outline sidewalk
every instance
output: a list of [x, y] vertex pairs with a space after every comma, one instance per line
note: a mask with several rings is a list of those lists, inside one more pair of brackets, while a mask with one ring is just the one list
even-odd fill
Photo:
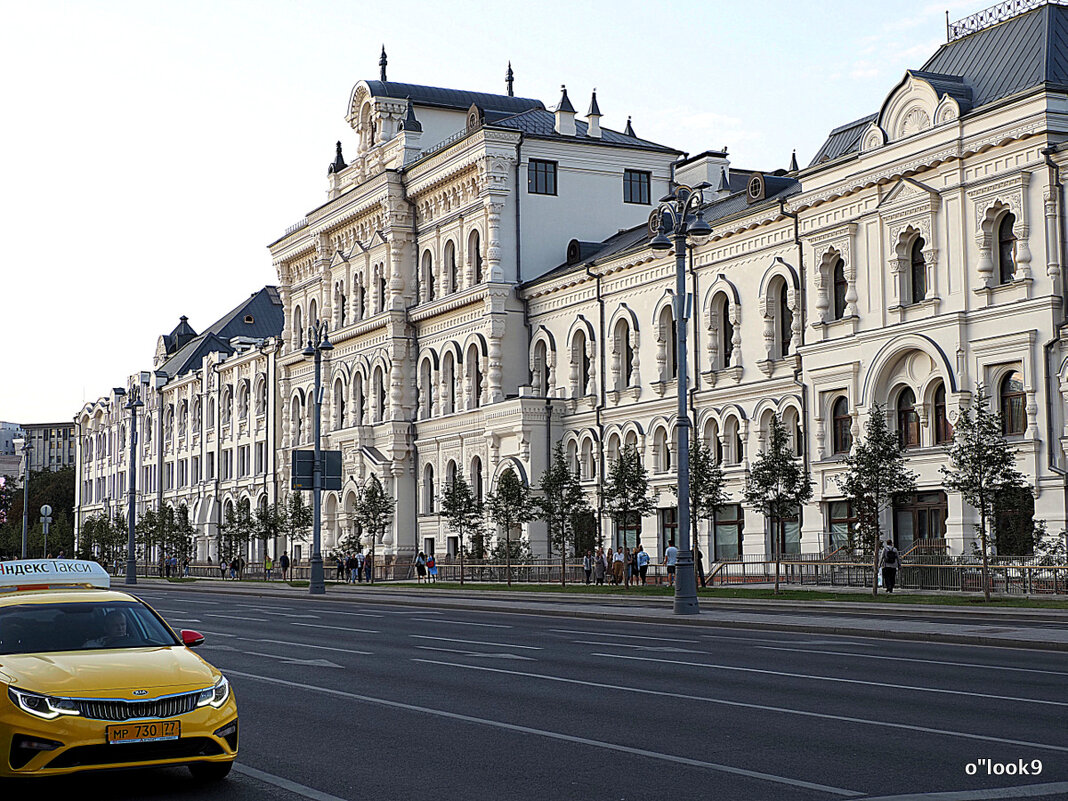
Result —
[[[268, 597], [437, 607], [458, 610], [561, 616], [570, 618], [624, 621], [663, 625], [750, 629], [842, 635], [1044, 650], [1068, 651], [1068, 610], [1001, 609], [905, 604], [849, 603], [846, 610], [840, 602], [701, 598], [699, 615], [675, 615], [671, 596], [634, 598], [573, 593], [540, 593], [476, 590], [437, 590], [417, 585], [351, 585], [327, 583], [326, 596], [311, 596], [306, 587], [292, 587], [284, 583], [238, 582], [204, 579], [178, 585], [161, 579], [139, 578], [139, 586], [252, 597]], [[117, 581], [114, 589], [125, 588]]]

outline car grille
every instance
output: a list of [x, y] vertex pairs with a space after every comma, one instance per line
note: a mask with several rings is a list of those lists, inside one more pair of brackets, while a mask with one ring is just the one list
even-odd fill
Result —
[[199, 692], [195, 692], [163, 698], [143, 701], [74, 699], [82, 716], [89, 719], [113, 721], [122, 721], [142, 719], [165, 718], [185, 714], [195, 709]]
[[107, 745], [94, 745], [73, 747], [55, 757], [44, 767], [51, 768], [62, 768], [183, 759], [198, 757], [219, 755], [225, 753], [222, 747], [215, 741], [207, 737], [199, 737], [166, 742]]

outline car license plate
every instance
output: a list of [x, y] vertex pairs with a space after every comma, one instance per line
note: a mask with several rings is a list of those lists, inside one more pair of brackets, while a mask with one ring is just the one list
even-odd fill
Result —
[[109, 725], [106, 729], [106, 739], [109, 744], [136, 743], [162, 741], [180, 739], [180, 721], [154, 721], [116, 725]]

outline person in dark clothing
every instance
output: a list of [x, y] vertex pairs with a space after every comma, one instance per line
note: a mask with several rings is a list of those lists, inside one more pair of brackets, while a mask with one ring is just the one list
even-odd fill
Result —
[[882, 552], [881, 558], [883, 583], [884, 587], [888, 593], [892, 593], [895, 585], [897, 571], [900, 565], [900, 556], [892, 540], [888, 540]]

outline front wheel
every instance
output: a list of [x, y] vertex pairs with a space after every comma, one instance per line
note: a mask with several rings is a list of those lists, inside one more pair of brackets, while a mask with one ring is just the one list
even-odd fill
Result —
[[227, 762], [211, 762], [195, 763], [188, 766], [190, 772], [194, 779], [202, 781], [216, 781], [221, 780], [229, 774], [232, 768], [232, 761]]

